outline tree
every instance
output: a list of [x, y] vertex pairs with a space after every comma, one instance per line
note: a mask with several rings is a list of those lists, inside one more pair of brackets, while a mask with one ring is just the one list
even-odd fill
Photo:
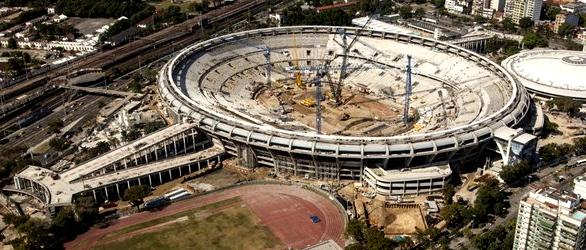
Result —
[[454, 195], [455, 195], [455, 189], [453, 185], [451, 184], [447, 184], [442, 191], [442, 194], [447, 205], [452, 204]]
[[486, 221], [491, 214], [497, 215], [501, 215], [505, 213], [506, 209], [509, 205], [506, 193], [501, 192], [497, 180], [493, 178], [490, 178], [484, 183], [480, 186], [477, 192], [477, 196], [474, 202], [474, 212], [475, 220], [480, 221]]
[[53, 134], [60, 133], [61, 127], [62, 129], [64, 125], [62, 120], [58, 119], [54, 119], [48, 122], [48, 131]]
[[544, 125], [542, 133], [542, 137], [545, 138], [552, 134], [557, 135], [561, 134], [561, 133], [558, 128], [559, 128], [559, 125], [556, 123], [549, 120], [548, 116], [545, 116], [544, 123]]
[[557, 6], [549, 4], [544, 4], [545, 15], [545, 19], [547, 20], [554, 21], [556, 17], [556, 15], [560, 13], [561, 12], [561, 8]]
[[576, 26], [571, 24], [565, 23], [563, 23], [558, 29], [558, 34], [563, 37], [567, 37], [572, 35], [573, 34], [576, 27]]
[[541, 36], [534, 32], [526, 32], [524, 36], [522, 41], [525, 47], [529, 49], [532, 49], [536, 47], [547, 47], [548, 45], [548, 41]]
[[513, 248], [514, 239], [516, 226], [516, 219], [511, 219], [504, 224], [498, 226], [492, 230], [487, 231], [474, 237], [471, 242], [474, 247], [481, 250], [509, 250]]
[[49, 146], [58, 151], [63, 151], [69, 148], [70, 144], [68, 141], [60, 137], [55, 137], [49, 141]]
[[406, 19], [411, 18], [412, 16], [412, 9], [411, 7], [407, 5], [404, 5], [399, 8], [399, 14], [401, 18]]
[[566, 151], [568, 147], [566, 144], [566, 146], [562, 146], [555, 143], [550, 143], [541, 147], [538, 151], [538, 153], [540, 157], [543, 162], [548, 163], [552, 162], [569, 153], [569, 152]]
[[93, 198], [94, 197], [81, 197], [76, 199], [74, 203], [74, 212], [80, 223], [87, 226], [93, 224], [98, 215], [98, 207]]
[[520, 179], [532, 173], [532, 169], [530, 165], [527, 161], [521, 161], [521, 162], [511, 165], [504, 166], [499, 174], [499, 175], [504, 182], [510, 185], [517, 183]]
[[574, 138], [573, 141], [574, 145], [573, 147], [576, 155], [582, 155], [586, 154], [586, 137], [580, 137], [578, 138]]
[[123, 200], [129, 201], [140, 200], [149, 195], [150, 193], [150, 187], [145, 185], [139, 185], [137, 186], [132, 186], [125, 190], [123, 197]]
[[72, 208], [66, 207], [57, 213], [55, 217], [52, 222], [53, 226], [52, 230], [59, 239], [63, 241], [69, 240], [75, 237], [82, 229], [81, 225], [77, 222], [75, 218], [75, 214]]
[[369, 228], [361, 222], [355, 219], [351, 219], [348, 223], [346, 230], [347, 235], [350, 236], [356, 240], [356, 243], [350, 245], [345, 248], [348, 249], [370, 249], [374, 250], [393, 249], [397, 244], [389, 238], [386, 238], [383, 232], [378, 230], [375, 228]]
[[16, 228], [18, 232], [26, 235], [26, 240], [22, 242], [21, 247], [25, 249], [52, 249], [56, 247], [55, 244], [56, 243], [53, 238], [50, 230], [52, 226], [47, 222], [38, 218], [30, 218], [29, 220]]
[[10, 38], [9, 38], [7, 46], [7, 48], [12, 49], [16, 49], [18, 48], [17, 41], [12, 37]]
[[426, 12], [425, 9], [421, 8], [423, 7], [418, 7], [420, 8], [417, 8], [414, 15], [415, 15], [415, 16], [420, 18], [424, 16]]
[[514, 23], [513, 22], [510, 18], [504, 18], [501, 23], [502, 26], [504, 30], [511, 32], [516, 32], [516, 28]]
[[347, 235], [350, 236], [359, 243], [363, 244], [365, 240], [364, 234], [363, 233], [364, 227], [363, 223], [362, 223], [356, 219], [351, 219], [348, 223], [346, 230]]
[[377, 230], [379, 229], [373, 228], [367, 228], [364, 233], [366, 242], [365, 247], [366, 249], [379, 250], [392, 249], [397, 245], [390, 239], [385, 237], [384, 232]]
[[566, 97], [556, 97], [551, 100], [547, 101], [546, 105], [551, 109], [555, 108], [556, 109], [567, 114], [572, 117], [576, 117], [579, 116], [581, 107], [581, 103], [570, 98]]
[[469, 221], [471, 218], [471, 213], [468, 208], [461, 204], [457, 203], [453, 203], [443, 208], [440, 212], [440, 217], [447, 222], [448, 227], [453, 228], [459, 228]]
[[532, 27], [534, 22], [533, 21], [530, 17], [524, 17], [519, 20], [519, 26], [524, 30], [528, 29], [528, 28]]
[[137, 139], [141, 137], [142, 135], [139, 130], [133, 129], [131, 129], [128, 131], [123, 130], [121, 133], [122, 138], [126, 141], [132, 141]]
[[4, 213], [6, 214], [2, 214], [2, 221], [6, 224], [10, 224], [15, 226], [16, 227], [17, 227], [25, 223], [29, 218], [28, 216], [22, 216], [10, 213]]

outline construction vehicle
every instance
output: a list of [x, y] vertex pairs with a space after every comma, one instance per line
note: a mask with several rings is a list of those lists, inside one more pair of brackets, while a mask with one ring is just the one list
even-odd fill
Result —
[[313, 99], [315, 98], [305, 98], [305, 99], [301, 101], [301, 103], [303, 106], [310, 107], [315, 107], [316, 103], [317, 102]]

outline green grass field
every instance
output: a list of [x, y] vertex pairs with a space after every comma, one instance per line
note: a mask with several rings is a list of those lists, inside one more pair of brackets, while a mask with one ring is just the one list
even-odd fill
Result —
[[237, 197], [196, 209], [183, 212], [170, 216], [146, 222], [119, 230], [104, 237], [103, 244], [96, 246], [92, 249], [114, 250], [139, 249], [252, 249], [281, 248], [279, 239], [271, 233], [269, 229], [259, 223], [258, 218]]

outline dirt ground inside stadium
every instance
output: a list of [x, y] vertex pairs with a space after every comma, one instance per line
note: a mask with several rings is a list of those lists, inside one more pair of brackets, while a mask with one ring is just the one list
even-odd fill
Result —
[[[269, 185], [249, 185], [228, 189], [178, 202], [170, 205], [159, 211], [138, 213], [116, 221], [110, 226], [106, 228], [94, 227], [84, 234], [79, 236], [74, 240], [65, 244], [65, 249], [92, 249], [109, 242], [105, 239], [113, 235], [117, 235], [115, 240], [125, 240], [131, 237], [137, 237], [137, 232], [151, 232], [157, 228], [154, 224], [146, 228], [128, 231], [128, 227], [136, 227], [143, 223], [168, 217], [184, 212], [197, 209], [212, 204], [236, 198], [241, 202], [235, 202], [232, 207], [243, 205], [255, 215], [259, 225], [266, 227], [280, 242], [281, 248], [291, 248], [295, 249], [304, 248], [326, 240], [335, 240], [339, 245], [344, 246], [344, 219], [338, 208], [327, 198], [311, 191], [296, 186], [278, 185]], [[317, 215], [321, 221], [317, 223], [313, 223], [310, 218], [311, 215]], [[182, 221], [183, 217], [171, 219], [162, 223], [172, 223], [177, 220]], [[226, 208], [232, 206], [224, 204]]]

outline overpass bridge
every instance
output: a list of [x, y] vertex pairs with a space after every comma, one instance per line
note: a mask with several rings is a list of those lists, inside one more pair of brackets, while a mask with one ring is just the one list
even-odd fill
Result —
[[59, 87], [63, 88], [81, 91], [84, 92], [94, 94], [107, 95], [111, 96], [124, 97], [139, 97], [143, 95], [135, 93], [116, 90], [105, 89], [101, 88], [85, 87], [76, 86], [67, 84], [69, 85], [62, 85]]

